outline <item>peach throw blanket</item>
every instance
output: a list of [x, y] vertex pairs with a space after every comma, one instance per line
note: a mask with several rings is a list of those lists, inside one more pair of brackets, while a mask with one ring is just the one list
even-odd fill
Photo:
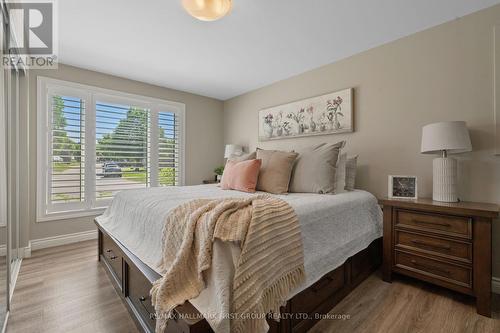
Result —
[[152, 301], [158, 315], [156, 331], [161, 333], [166, 328], [168, 316], [175, 307], [198, 296], [205, 287], [203, 272], [210, 268], [212, 261], [212, 244], [216, 238], [224, 241], [239, 242], [242, 251], [235, 270], [231, 306], [231, 332], [265, 332], [267, 328], [265, 313], [279, 313], [280, 306], [284, 305], [290, 292], [304, 282], [305, 278], [303, 249], [299, 223], [293, 208], [283, 200], [267, 195], [260, 195], [247, 198], [221, 199], [198, 199], [182, 204], [171, 211], [165, 222], [163, 238], [163, 255], [160, 267], [164, 276], [156, 281], [151, 289]]

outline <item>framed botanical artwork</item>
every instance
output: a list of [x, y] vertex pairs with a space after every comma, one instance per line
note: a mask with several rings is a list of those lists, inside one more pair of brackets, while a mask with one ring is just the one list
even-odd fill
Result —
[[259, 111], [259, 141], [264, 141], [296, 137], [353, 132], [353, 88], [343, 90], [286, 104], [268, 108]]
[[418, 199], [417, 176], [400, 176], [390, 175], [388, 181], [388, 197], [391, 199]]

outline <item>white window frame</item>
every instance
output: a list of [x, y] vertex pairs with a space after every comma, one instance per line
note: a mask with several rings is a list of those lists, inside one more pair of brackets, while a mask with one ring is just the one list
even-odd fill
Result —
[[[37, 222], [41, 222], [85, 216], [93, 216], [102, 213], [113, 199], [96, 200], [95, 195], [96, 161], [95, 146], [96, 134], [95, 123], [96, 117], [95, 104], [97, 100], [110, 103], [131, 105], [149, 110], [151, 126], [151, 150], [157, 148], [157, 134], [158, 112], [174, 112], [179, 119], [181, 132], [179, 136], [179, 185], [183, 186], [185, 182], [185, 104], [176, 102], [148, 97], [61, 80], [38, 76], [37, 81], [37, 213]], [[64, 94], [80, 98], [85, 101], [85, 184], [84, 188], [85, 198], [84, 202], [70, 203], [51, 203], [49, 182], [51, 164], [49, 151], [52, 146], [52, 133], [50, 129], [52, 110], [48, 97], [51, 93]], [[151, 186], [158, 186], [158, 161], [154, 157], [151, 161]]]

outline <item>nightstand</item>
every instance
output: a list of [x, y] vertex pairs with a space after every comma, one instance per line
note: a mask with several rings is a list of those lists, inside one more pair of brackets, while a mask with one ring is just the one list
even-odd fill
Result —
[[490, 318], [491, 314], [492, 251], [491, 232], [493, 219], [499, 216], [499, 205], [467, 202], [451, 203], [436, 202], [430, 199], [404, 200], [383, 199], [379, 201], [383, 206], [384, 217], [383, 246], [383, 281], [391, 282], [393, 273], [399, 273], [476, 297], [477, 312]]
[[214, 179], [210, 180], [203, 180], [203, 184], [217, 184], [221, 182], [217, 180], [213, 180]]

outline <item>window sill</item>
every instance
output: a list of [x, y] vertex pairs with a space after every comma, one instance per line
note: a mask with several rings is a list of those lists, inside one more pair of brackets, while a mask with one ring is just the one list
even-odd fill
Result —
[[95, 217], [102, 214], [106, 208], [98, 208], [90, 210], [73, 211], [54, 213], [47, 214], [43, 216], [38, 216], [35, 222], [49, 222], [53, 221], [70, 219], [82, 217], [89, 217], [93, 216]]

